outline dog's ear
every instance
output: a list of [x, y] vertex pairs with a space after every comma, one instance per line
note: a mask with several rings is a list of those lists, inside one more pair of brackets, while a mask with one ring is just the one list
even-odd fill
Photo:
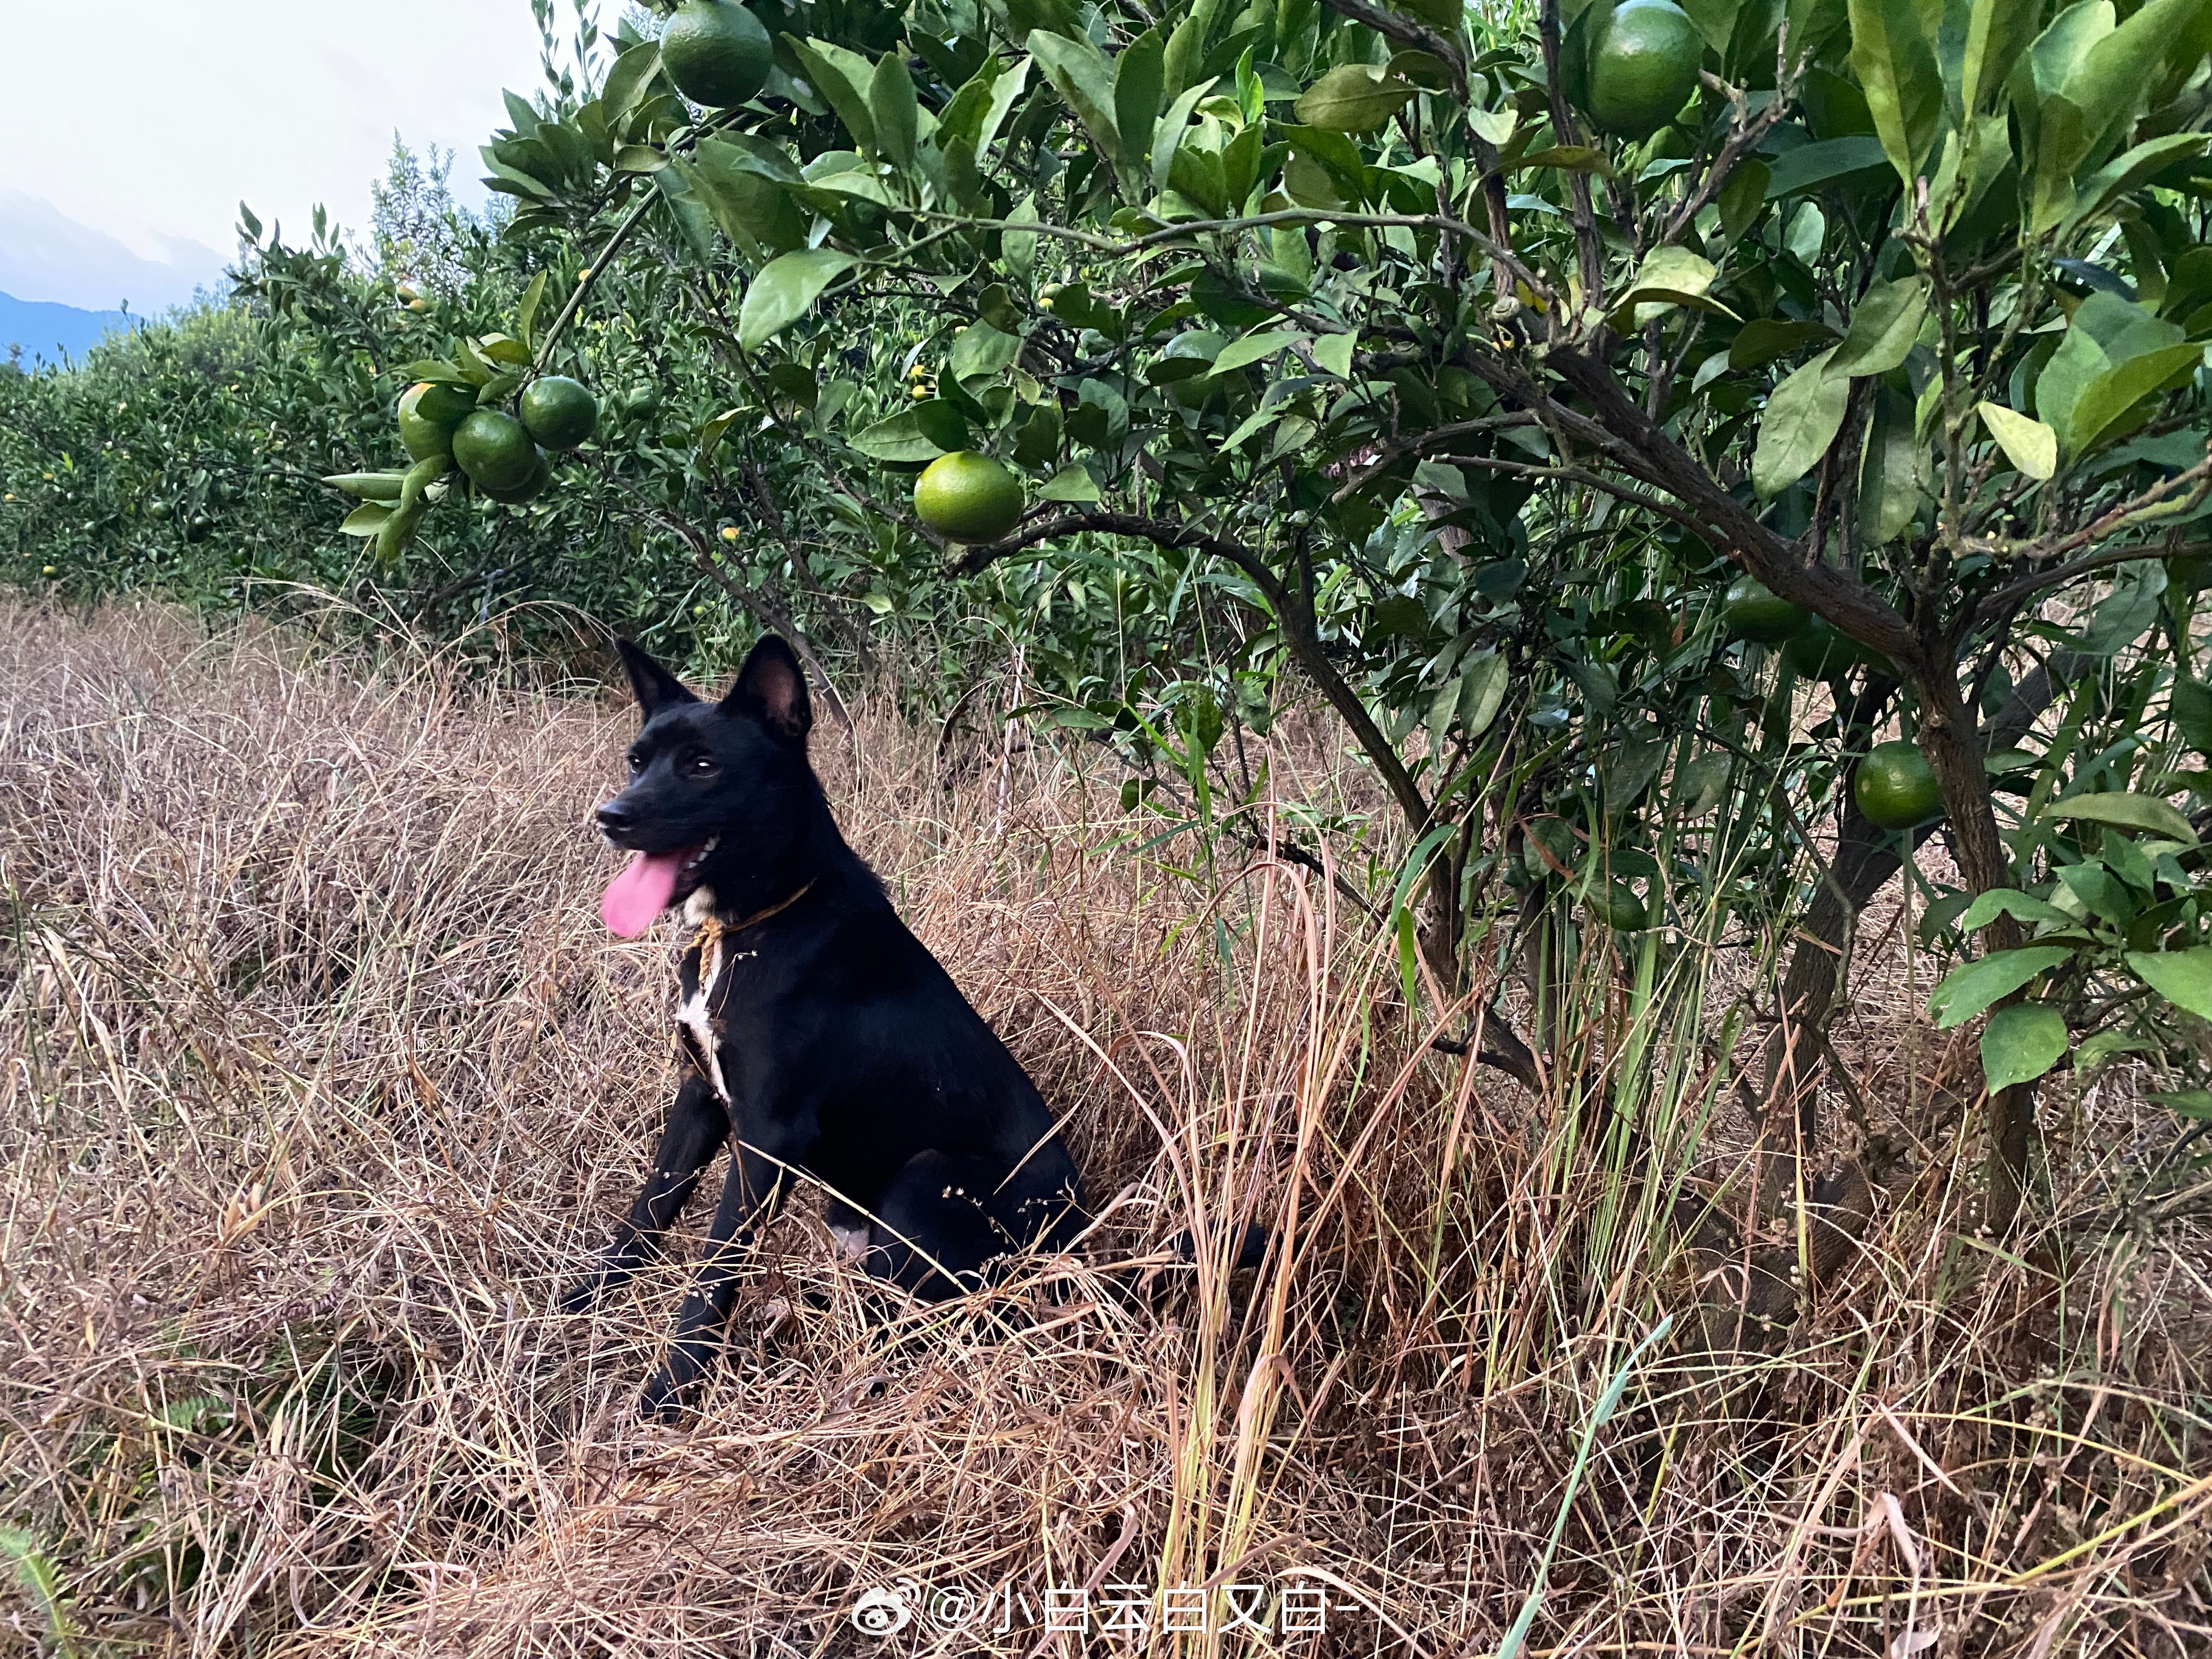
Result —
[[811, 725], [811, 704], [804, 672], [790, 647], [778, 635], [765, 635], [750, 651], [721, 707], [726, 712], [752, 715], [772, 732], [792, 742], [803, 741]]
[[642, 717], [647, 720], [662, 708], [699, 700], [672, 675], [646, 652], [627, 639], [617, 638], [616, 643]]

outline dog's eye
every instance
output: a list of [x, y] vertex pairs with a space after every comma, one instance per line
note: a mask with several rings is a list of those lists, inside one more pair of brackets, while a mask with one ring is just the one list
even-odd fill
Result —
[[641, 771], [646, 764], [645, 757], [639, 751], [631, 751], [626, 757], [629, 769], [633, 774]]
[[692, 758], [689, 763], [689, 769], [693, 775], [702, 776], [712, 775], [717, 769], [715, 761], [710, 756], [700, 755]]

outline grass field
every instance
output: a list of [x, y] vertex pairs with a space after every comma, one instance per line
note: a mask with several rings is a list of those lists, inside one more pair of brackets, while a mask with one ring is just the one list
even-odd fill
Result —
[[[1418, 1052], [1392, 940], [1310, 871], [1265, 861], [1204, 867], [1185, 838], [1140, 850], [1112, 772], [1037, 744], [945, 744], [873, 713], [816, 750], [847, 832], [1066, 1120], [1105, 1219], [1079, 1259], [1041, 1261], [994, 1292], [932, 1310], [890, 1305], [840, 1263], [806, 1202], [775, 1228], [739, 1303], [726, 1363], [694, 1418], [665, 1430], [631, 1409], [691, 1249], [586, 1319], [550, 1307], [633, 1192], [674, 1078], [666, 929], [623, 945], [595, 915], [613, 859], [586, 827], [631, 720], [611, 696], [500, 688], [404, 650], [373, 666], [266, 631], [217, 635], [153, 609], [76, 618], [0, 611], [1, 1053], [0, 1543], [10, 1570], [0, 1647], [85, 1655], [1497, 1654], [1530, 1603], [1525, 1654], [2188, 1656], [2212, 1652], [2212, 1182], [2176, 1178], [2175, 1121], [2112, 1080], [2046, 1105], [2048, 1186], [2020, 1235], [1991, 1241], [1963, 1229], [1974, 1154], [1945, 1048], [1917, 1020], [1929, 969], [1888, 945], [1839, 1042], [1880, 1131], [1907, 1144], [1863, 1252], [1762, 1352], [1711, 1352], [1696, 1305], [1725, 1293], [1733, 1264], [1684, 1252], [1668, 1217], [1690, 1182], [1726, 1183], [1742, 1134], [1709, 1044], [1741, 1005], [1712, 954], [1584, 988], [1578, 1036], [1638, 1141], [1447, 1054]], [[1241, 1213], [1274, 1218], [1293, 1247], [1256, 1278], [1136, 1267], [1185, 1227], [1217, 1240]], [[1363, 783], [1313, 744], [1275, 757], [1283, 793], [1357, 799]], [[877, 1636], [848, 1616], [871, 1589], [904, 1626]]]

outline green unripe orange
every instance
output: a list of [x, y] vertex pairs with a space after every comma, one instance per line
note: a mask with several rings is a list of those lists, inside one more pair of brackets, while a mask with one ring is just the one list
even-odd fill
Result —
[[661, 37], [661, 63], [680, 92], [697, 105], [717, 108], [742, 104], [757, 94], [766, 83], [774, 59], [774, 46], [766, 28], [746, 8], [730, 0], [684, 0]]
[[1809, 680], [1835, 680], [1865, 659], [1856, 642], [1819, 616], [1812, 617], [1803, 629], [1788, 638], [1783, 649], [1786, 661], [1800, 678]]
[[546, 488], [550, 480], [550, 465], [544, 454], [538, 453], [531, 471], [520, 483], [508, 488], [479, 487], [479, 493], [489, 500], [505, 504], [521, 504], [535, 497]]
[[1645, 904], [1631, 886], [1617, 878], [1594, 884], [1584, 896], [1584, 907], [1592, 918], [1604, 926], [1620, 931], [1640, 931], [1649, 924]]
[[925, 524], [946, 539], [970, 545], [998, 542], [1012, 531], [1023, 514], [1024, 503], [1022, 485], [1007, 469], [996, 461], [973, 451], [957, 451], [933, 459], [918, 477], [914, 494], [915, 510]]
[[1688, 15], [1672, 0], [1624, 0], [1613, 12], [1593, 42], [1589, 60], [1589, 112], [1600, 130], [1620, 137], [1641, 140], [1661, 129], [1680, 112], [1695, 85], [1705, 46]]
[[599, 411], [595, 398], [580, 382], [567, 376], [541, 376], [526, 387], [520, 402], [520, 417], [535, 442], [547, 449], [563, 450], [574, 448], [588, 440], [595, 429]]
[[1909, 830], [1936, 817], [1942, 811], [1942, 792], [1933, 770], [1916, 743], [1898, 738], [1876, 745], [1859, 765], [1854, 781], [1854, 796], [1862, 812], [1878, 827], [1893, 830]]
[[475, 407], [474, 393], [455, 386], [426, 380], [411, 386], [399, 400], [396, 421], [402, 442], [410, 457], [417, 461], [451, 453], [453, 429]]
[[1728, 589], [1723, 606], [1723, 621], [1730, 635], [1763, 644], [1780, 644], [1805, 629], [1810, 613], [1774, 594], [1754, 578], [1747, 574], [1739, 578]]
[[453, 434], [453, 453], [455, 462], [480, 491], [510, 491], [521, 486], [540, 462], [538, 453], [521, 422], [497, 410], [477, 409], [459, 424]]

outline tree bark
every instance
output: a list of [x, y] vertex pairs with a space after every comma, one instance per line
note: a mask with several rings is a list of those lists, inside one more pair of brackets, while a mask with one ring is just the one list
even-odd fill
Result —
[[[1952, 830], [1951, 842], [1966, 890], [1976, 896], [2010, 883], [2010, 861], [1996, 827], [1978, 723], [1961, 698], [1954, 673], [1930, 673], [1916, 687], [1923, 702], [1918, 743], [1936, 775]], [[2010, 1230], [2025, 1190], [2035, 1095], [2034, 1085], [2020, 1083], [1991, 1096], [1987, 1113], [1991, 1149], [1985, 1161], [1986, 1201], [1982, 1224], [1994, 1235]], [[2008, 915], [2000, 915], [1981, 931], [1986, 952], [2016, 949], [2023, 941], [2019, 922]], [[2017, 994], [1999, 1002], [2000, 1008], [2021, 999]]]

